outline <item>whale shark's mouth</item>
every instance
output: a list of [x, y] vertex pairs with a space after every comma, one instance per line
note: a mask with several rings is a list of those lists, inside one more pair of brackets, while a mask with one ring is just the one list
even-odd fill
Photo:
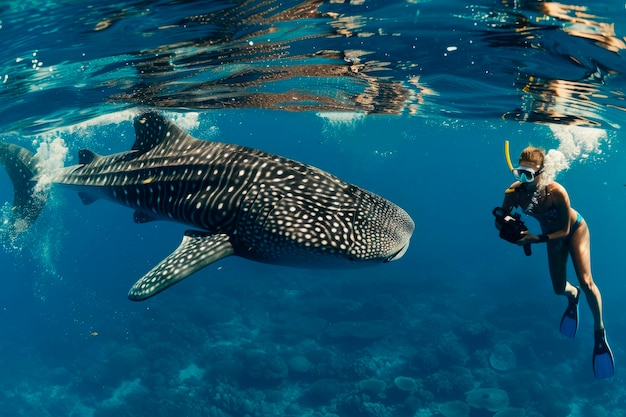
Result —
[[390, 262], [395, 261], [403, 257], [403, 256], [406, 252], [408, 249], [410, 241], [405, 245], [405, 246], [396, 253], [386, 258], [384, 262]]

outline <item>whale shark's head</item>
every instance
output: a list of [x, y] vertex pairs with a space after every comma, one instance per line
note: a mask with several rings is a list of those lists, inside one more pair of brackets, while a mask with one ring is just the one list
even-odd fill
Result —
[[349, 249], [349, 255], [357, 260], [376, 260], [386, 262], [398, 260], [403, 256], [408, 248], [410, 239], [414, 230], [414, 222], [402, 208], [379, 196], [360, 189], [357, 191], [362, 195], [354, 218], [352, 244]]
[[[407, 250], [414, 228], [413, 220], [402, 208], [379, 196], [353, 185], [337, 182], [317, 183], [311, 188], [302, 187], [300, 193], [271, 200], [272, 191], [268, 186], [247, 194], [242, 211], [245, 215], [240, 217], [234, 241], [238, 255], [264, 262], [322, 267], [336, 267], [348, 261], [354, 264], [362, 264], [393, 261], [401, 258]], [[333, 258], [340, 263], [331, 262]]]
[[[191, 213], [190, 218], [205, 216], [198, 220], [198, 224], [207, 224], [206, 229], [228, 234], [236, 255], [264, 263], [324, 268], [345, 266], [347, 261], [352, 264], [393, 261], [401, 258], [405, 253], [414, 229], [414, 222], [404, 210], [386, 199], [312, 166], [257, 150], [213, 142], [205, 152], [211, 156], [211, 170], [198, 167], [197, 171], [220, 177], [202, 188], [197, 201], [193, 203]], [[186, 192], [181, 194], [181, 204], [186, 205], [189, 198]], [[213, 182], [222, 189], [214, 190]], [[205, 162], [205, 156], [197, 159]]]

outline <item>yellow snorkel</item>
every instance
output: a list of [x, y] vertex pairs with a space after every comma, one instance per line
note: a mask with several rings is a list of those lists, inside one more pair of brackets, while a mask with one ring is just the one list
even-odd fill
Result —
[[505, 147], [504, 149], [506, 161], [508, 166], [511, 171], [513, 171], [514, 168], [511, 161], [509, 145], [509, 141], [508, 140], [504, 142]]
[[[507, 164], [510, 170], [513, 172], [514, 168], [512, 164], [510, 155], [509, 142], [507, 139], [504, 144], [504, 151]], [[507, 193], [511, 193], [515, 192], [515, 188], [509, 188], [504, 192]]]

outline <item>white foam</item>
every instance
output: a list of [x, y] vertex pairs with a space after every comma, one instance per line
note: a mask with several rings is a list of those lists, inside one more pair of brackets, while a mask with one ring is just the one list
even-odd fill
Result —
[[64, 166], [69, 150], [63, 138], [50, 136], [41, 140], [37, 148], [36, 154], [37, 162], [38, 180], [34, 190], [35, 194], [44, 193], [48, 191], [55, 177], [56, 172]]
[[124, 110], [122, 111], [110, 113], [92, 118], [88, 120], [71, 125], [65, 126], [57, 130], [52, 134], [60, 135], [64, 133], [75, 134], [85, 134], [94, 127], [103, 126], [114, 124], [119, 124], [132, 121], [137, 114], [137, 110]]
[[177, 125], [181, 128], [186, 131], [194, 130], [199, 128], [200, 124], [199, 118], [200, 114], [196, 112], [177, 113], [167, 112], [163, 114], [165, 117], [170, 119]]
[[[36, 136], [32, 141], [32, 148], [36, 150], [38, 176], [34, 189], [33, 197], [47, 200], [45, 212], [37, 222], [47, 223], [45, 227], [38, 228], [36, 234], [23, 233], [30, 225], [18, 221], [13, 224], [10, 239], [3, 239], [4, 248], [15, 253], [29, 252], [36, 265], [34, 272], [36, 276], [33, 286], [34, 294], [39, 300], [46, 300], [46, 290], [53, 278], [60, 279], [60, 275], [56, 271], [55, 261], [60, 251], [60, 237], [64, 232], [64, 217], [62, 211], [57, 209], [62, 205], [62, 198], [47, 198], [49, 192], [56, 173], [63, 166], [68, 153], [68, 148], [64, 140], [55, 134], [49, 132], [45, 134]], [[12, 203], [7, 202], [2, 207], [0, 215], [0, 232], [6, 232], [11, 219]]]
[[[40, 140], [49, 140], [50, 137], [61, 137], [78, 136], [71, 138], [71, 142], [76, 146], [88, 146], [101, 148], [111, 134], [109, 129], [98, 129], [105, 126], [126, 124], [130, 128], [135, 118], [145, 110], [138, 108], [134, 109], [129, 109], [98, 116], [85, 121], [57, 128], [34, 136], [33, 144], [35, 147]], [[199, 129], [203, 125], [204, 128], [202, 138], [205, 139], [217, 135], [218, 131], [217, 127], [213, 126], [211, 122], [204, 117], [200, 120], [204, 113], [192, 112], [180, 112], [162, 111], [164, 117], [171, 120], [185, 131], [190, 131]], [[116, 133], [123, 137], [125, 133]], [[115, 138], [115, 143], [119, 142], [119, 138]], [[205, 127], [208, 125], [212, 127]]]
[[543, 182], [547, 183], [553, 181], [560, 172], [568, 170], [573, 162], [583, 162], [589, 160], [594, 156], [599, 157], [602, 153], [602, 145], [608, 142], [607, 132], [602, 129], [575, 126], [561, 125], [549, 125], [554, 137], [559, 143], [556, 149], [552, 149], [547, 152], [544, 162], [544, 172], [541, 177]]
[[322, 133], [326, 138], [339, 143], [345, 138], [346, 134], [351, 134], [356, 128], [365, 118], [365, 114], [353, 112], [319, 112], [315, 114], [322, 120]]
[[318, 112], [316, 115], [322, 119], [329, 127], [336, 128], [354, 128], [358, 122], [362, 121], [365, 117], [365, 113], [345, 112]]
[[[72, 125], [62, 128], [69, 133], [79, 133], [83, 134], [89, 128], [124, 123], [133, 121], [135, 117], [141, 113], [143, 109], [129, 109], [103, 115]], [[196, 112], [176, 112], [164, 111], [163, 114], [166, 118], [170, 119], [182, 129], [187, 130], [197, 129], [200, 125], [200, 113]]]

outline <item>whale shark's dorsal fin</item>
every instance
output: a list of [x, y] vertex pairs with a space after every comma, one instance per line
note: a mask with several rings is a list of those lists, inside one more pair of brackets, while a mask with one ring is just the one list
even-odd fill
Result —
[[128, 294], [129, 299], [135, 301], [141, 301], [153, 296], [212, 263], [234, 254], [234, 249], [227, 234], [218, 234], [212, 235], [204, 232], [194, 231], [186, 231], [179, 247], [133, 285]]
[[136, 139], [131, 149], [141, 154], [147, 152], [164, 143], [171, 141], [178, 141], [182, 139], [192, 138], [187, 133], [170, 121], [166, 119], [159, 113], [155, 111], [150, 111], [140, 115], [135, 119], [134, 124]]

